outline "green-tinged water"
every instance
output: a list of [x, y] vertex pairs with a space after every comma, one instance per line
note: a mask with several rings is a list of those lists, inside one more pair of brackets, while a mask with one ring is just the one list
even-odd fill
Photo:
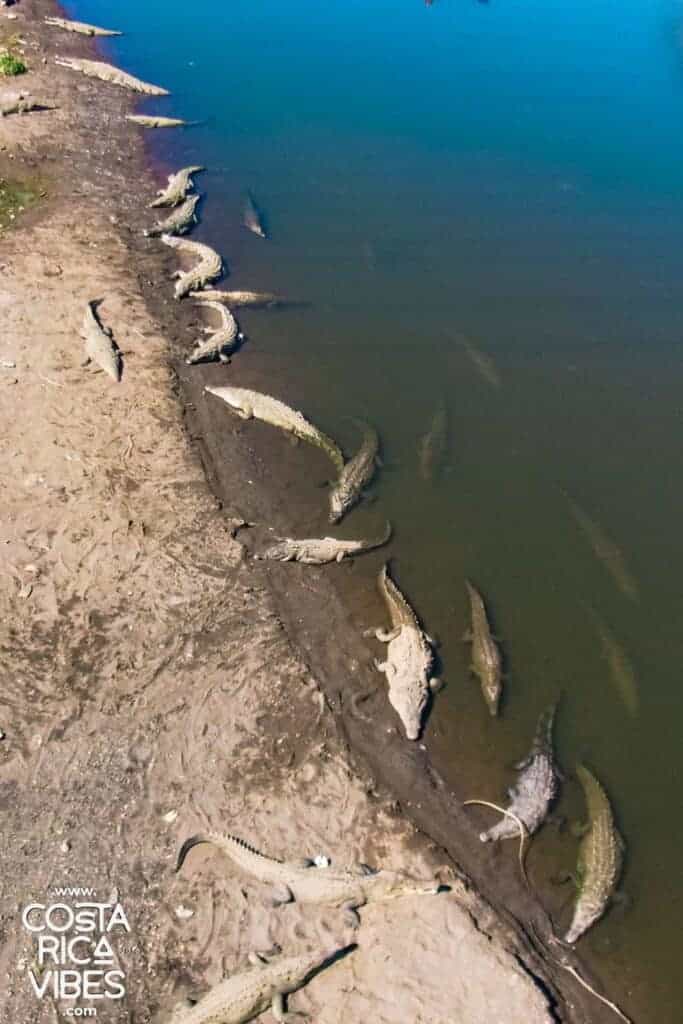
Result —
[[[509, 764], [526, 753], [539, 711], [563, 694], [557, 722], [558, 749], [567, 778], [558, 812], [574, 819], [584, 807], [573, 766], [585, 759], [608, 790], [628, 849], [624, 882], [632, 906], [612, 912], [579, 943], [614, 996], [642, 1024], [679, 1022], [683, 989], [678, 971], [683, 845], [680, 738], [683, 729], [681, 544], [682, 470], [683, 91], [682, 8], [673, 0], [628, 0], [555, 6], [535, 0], [476, 2], [450, 0], [288, 5], [277, 1], [187, 3], [81, 0], [65, 4], [70, 14], [127, 32], [104, 51], [134, 73], [172, 89], [171, 98], [145, 102], [141, 109], [202, 121], [196, 128], [151, 136], [154, 158], [170, 167], [204, 162], [202, 223], [195, 236], [220, 248], [230, 266], [230, 287], [268, 289], [311, 304], [287, 310], [245, 313], [240, 320], [250, 339], [225, 372], [225, 382], [267, 390], [302, 410], [351, 453], [361, 438], [348, 416], [368, 418], [381, 432], [384, 464], [375, 485], [376, 502], [353, 512], [342, 525], [343, 536], [376, 535], [387, 518], [394, 524], [393, 572], [431, 631], [440, 635], [446, 688], [436, 699], [424, 740], [450, 782], [473, 797], [499, 800], [512, 779]], [[500, 720], [491, 720], [467, 668], [465, 576], [482, 590], [504, 648], [508, 670]], [[550, 825], [534, 840], [528, 870], [561, 928], [571, 915], [548, 878], [573, 865], [578, 841]], [[378, 616], [373, 556], [339, 572], [362, 626]], [[303, 535], [328, 530], [324, 493], [306, 474], [303, 452], [301, 479], [293, 482]], [[240, 203], [247, 188], [263, 211], [271, 238], [264, 242], [240, 227]], [[445, 403], [447, 444], [435, 443], [434, 483], [421, 463], [422, 440], [434, 421], [442, 439]]]

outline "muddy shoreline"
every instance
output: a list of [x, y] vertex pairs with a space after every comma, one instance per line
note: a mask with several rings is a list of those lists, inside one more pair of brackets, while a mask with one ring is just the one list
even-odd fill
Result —
[[[482, 856], [476, 816], [463, 810], [458, 801], [467, 795], [445, 782], [421, 745], [410, 745], [395, 731], [395, 722], [371, 662], [375, 650], [359, 636], [335, 581], [335, 567], [323, 570], [300, 566], [242, 563], [237, 551], [231, 548], [235, 563], [248, 576], [247, 588], [266, 595], [299, 663], [294, 675], [303, 667], [323, 691], [329, 724], [322, 730], [332, 748], [336, 742], [362, 782], [367, 797], [417, 828], [415, 838], [442, 864], [446, 857], [468, 884], [468, 912], [479, 932], [507, 950], [548, 999], [554, 1019], [579, 1022], [612, 1020], [614, 1015], [594, 1001], [552, 958], [558, 954], [600, 990], [602, 986], [585, 963], [568, 951], [554, 952], [551, 921], [542, 906], [521, 883], [514, 855]], [[67, 139], [57, 134], [8, 145], [9, 154], [0, 153], [2, 173], [37, 172], [54, 180], [67, 169], [73, 180], [54, 187], [47, 205], [27, 215], [20, 230], [30, 231], [32, 225], [75, 202], [99, 205], [118, 235], [125, 272], [136, 280], [150, 318], [142, 333], [155, 332], [169, 345], [173, 375], [166, 380], [175, 401], [180, 403], [188, 448], [203, 466], [210, 490], [218, 502], [215, 522], [208, 516], [203, 526], [222, 536], [233, 516], [295, 532], [298, 524], [288, 511], [287, 494], [305, 474], [326, 475], [324, 458], [291, 447], [263, 426], [235, 422], [219, 403], [205, 401], [203, 384], [225, 382], [225, 371], [219, 366], [185, 367], [183, 356], [199, 322], [197, 312], [186, 303], [174, 303], [169, 278], [176, 264], [172, 253], [141, 237], [139, 228], [144, 215], [142, 195], [156, 188], [142, 136], [121, 119], [133, 103], [127, 93], [61, 72], [56, 76], [62, 97], [77, 113], [80, 135]], [[37, 44], [27, 52], [30, 59], [44, 52], [50, 62], [55, 51], [92, 56], [91, 41], [55, 35], [36, 19], [59, 9], [52, 1], [24, 0], [13, 9], [21, 15], [13, 27], [26, 31]], [[353, 711], [352, 697], [367, 691], [371, 693], [360, 714]], [[321, 738], [318, 720], [304, 724], [312, 744]], [[239, 354], [230, 366], [231, 379], [239, 380]], [[82, 242], [96, 253], [98, 242], [92, 237]], [[205, 205], [205, 216], [210, 216], [210, 195]], [[306, 702], [298, 710], [306, 715]]]

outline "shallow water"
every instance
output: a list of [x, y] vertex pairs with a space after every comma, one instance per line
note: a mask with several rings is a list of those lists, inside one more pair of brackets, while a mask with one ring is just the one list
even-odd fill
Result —
[[[568, 778], [559, 812], [572, 817], [582, 811], [573, 765], [586, 758], [610, 793], [629, 850], [624, 886], [633, 900], [627, 913], [615, 910], [579, 944], [614, 995], [642, 1021], [680, 1021], [679, 932], [682, 847], [680, 734], [683, 729], [681, 545], [682, 238], [683, 96], [682, 7], [671, 0], [580, 1], [559, 11], [537, 0], [450, 0], [288, 5], [274, 0], [237, 4], [82, 0], [66, 3], [69, 14], [128, 32], [103, 48], [128, 70], [172, 89], [170, 99], [145, 101], [141, 108], [203, 121], [194, 128], [152, 136], [153, 156], [172, 167], [199, 160], [210, 169], [197, 181], [207, 195], [197, 236], [219, 247], [230, 265], [232, 287], [268, 288], [311, 303], [309, 307], [242, 316], [250, 341], [226, 372], [226, 382], [266, 388], [301, 408], [352, 452], [358, 435], [346, 416], [367, 416], [382, 433], [385, 466], [376, 485], [377, 500], [342, 524], [346, 537], [376, 531], [387, 517], [395, 524], [394, 572], [431, 631], [439, 634], [447, 688], [437, 697], [424, 739], [458, 793], [497, 800], [511, 780], [508, 764], [526, 751], [538, 712], [561, 693], [557, 746]], [[508, 674], [501, 721], [490, 721], [460, 640], [467, 623], [465, 575], [481, 587], [504, 645]], [[549, 827], [540, 834], [530, 856], [531, 875], [562, 924], [569, 914], [547, 879], [575, 859], [576, 840]], [[440, 478], [430, 485], [420, 475], [418, 449], [442, 399], [448, 407], [449, 448]], [[372, 577], [380, 559], [371, 557], [339, 572], [363, 625], [379, 611]], [[322, 493], [303, 473], [296, 494], [303, 533], [325, 527]], [[240, 201], [248, 187], [265, 213], [271, 239], [264, 243], [240, 227]]]

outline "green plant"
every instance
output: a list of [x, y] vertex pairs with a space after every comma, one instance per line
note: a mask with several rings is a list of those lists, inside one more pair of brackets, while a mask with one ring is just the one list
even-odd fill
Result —
[[9, 51], [0, 53], [0, 75], [11, 76], [19, 75], [26, 72], [27, 68], [24, 62]]

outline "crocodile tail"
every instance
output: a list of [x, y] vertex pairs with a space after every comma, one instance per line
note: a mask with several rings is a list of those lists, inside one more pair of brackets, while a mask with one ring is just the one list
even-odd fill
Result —
[[552, 750], [553, 744], [553, 733], [554, 723], [558, 706], [560, 702], [558, 698], [550, 707], [546, 709], [540, 714], [533, 746], [535, 751]]
[[175, 873], [179, 872], [190, 850], [197, 845], [205, 843], [210, 843], [213, 841], [210, 835], [206, 834], [196, 834], [185, 841], [180, 848], [175, 869]]

